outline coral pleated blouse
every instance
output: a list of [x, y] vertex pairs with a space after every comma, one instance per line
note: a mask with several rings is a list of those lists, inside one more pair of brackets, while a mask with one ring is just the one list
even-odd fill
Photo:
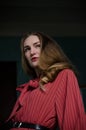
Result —
[[[83, 103], [79, 88], [77, 80], [75, 75], [71, 70], [67, 69], [61, 71], [53, 82], [49, 82], [48, 84], [44, 85], [45, 89], [45, 91], [42, 91], [39, 87], [38, 79], [32, 80], [29, 81], [29, 82], [22, 85], [17, 89], [20, 89], [21, 93], [10, 116], [8, 120], [11, 119], [14, 121], [26, 122], [43, 125], [44, 126], [50, 128], [50, 130], [56, 130], [56, 127], [59, 126], [59, 130], [86, 130], [85, 109], [84, 111], [84, 108]], [[33, 129], [23, 128], [13, 128], [10, 130], [31, 130]]]

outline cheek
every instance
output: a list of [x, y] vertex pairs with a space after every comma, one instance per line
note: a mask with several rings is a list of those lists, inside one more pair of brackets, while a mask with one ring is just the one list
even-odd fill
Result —
[[30, 57], [30, 54], [29, 53], [25, 53], [26, 60], [27, 59], [31, 58]]
[[41, 50], [39, 50], [38, 52], [40, 55], [41, 51]]

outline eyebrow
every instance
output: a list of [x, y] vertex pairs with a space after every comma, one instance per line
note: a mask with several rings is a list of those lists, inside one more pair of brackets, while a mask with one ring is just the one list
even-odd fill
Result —
[[33, 43], [34, 45], [40, 43], [40, 41], [35, 42]]
[[[35, 45], [41, 42], [39, 41], [35, 42], [32, 44]], [[29, 45], [25, 45], [24, 48], [30, 47], [29, 46]]]

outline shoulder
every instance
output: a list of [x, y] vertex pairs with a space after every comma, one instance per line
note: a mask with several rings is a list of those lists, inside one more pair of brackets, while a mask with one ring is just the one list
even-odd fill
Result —
[[61, 74], [65, 74], [66, 75], [70, 74], [74, 74], [73, 70], [69, 69], [63, 69], [63, 70], [58, 73]]
[[63, 81], [64, 82], [69, 81], [73, 82], [71, 81], [77, 80], [76, 76], [73, 70], [69, 69], [65, 69], [61, 71], [60, 71], [57, 76], [55, 80], [57, 83], [57, 81], [62, 82]]
[[69, 69], [64, 69], [60, 71], [57, 77], [61, 77], [60, 76], [65, 77], [68, 76], [66, 77], [71, 76], [75, 76], [75, 74], [73, 70]]
[[70, 90], [73, 91], [74, 90], [75, 91], [78, 87], [79, 89], [79, 86], [78, 81], [74, 72], [72, 71], [74, 70], [69, 69], [65, 69], [61, 71], [60, 71], [56, 78], [54, 83], [55, 85], [56, 86], [57, 86], [58, 91], [56, 92], [60, 91], [58, 92], [64, 92], [62, 91], [66, 92], [67, 88], [70, 92]]

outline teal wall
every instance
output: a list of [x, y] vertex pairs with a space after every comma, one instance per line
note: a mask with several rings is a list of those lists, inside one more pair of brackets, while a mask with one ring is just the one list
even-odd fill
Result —
[[[85, 58], [86, 52], [86, 37], [54, 37], [58, 42], [67, 55], [76, 66], [80, 73], [80, 75], [79, 80], [80, 84], [85, 84], [86, 86], [86, 68], [85, 70], [86, 66], [86, 62]], [[20, 45], [20, 41], [21, 37], [0, 37], [0, 61], [16, 61], [17, 69], [17, 85], [21, 84], [22, 83], [23, 83], [29, 79], [30, 78], [26, 76], [23, 72], [21, 65]]]

